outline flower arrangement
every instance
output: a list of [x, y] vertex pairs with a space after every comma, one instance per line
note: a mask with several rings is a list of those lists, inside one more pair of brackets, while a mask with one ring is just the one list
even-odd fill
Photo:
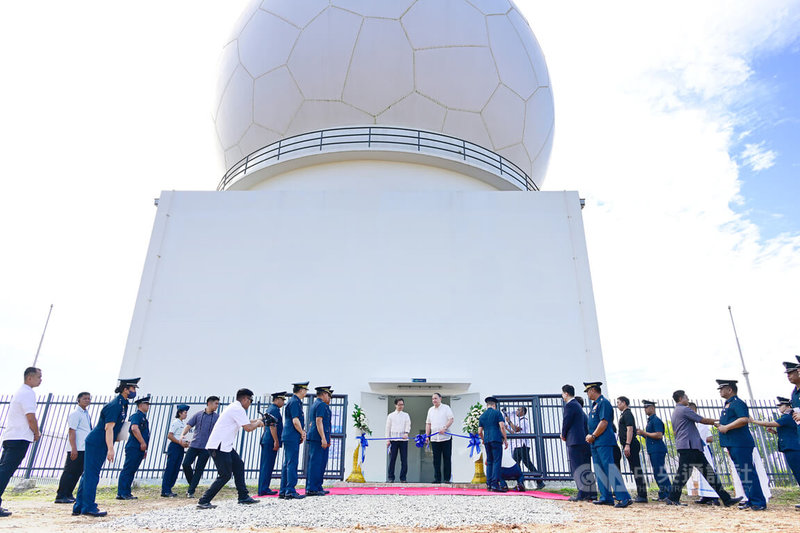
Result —
[[354, 409], [351, 416], [352, 416], [354, 422], [354, 426], [360, 431], [365, 434], [372, 434], [372, 432], [368, 425], [368, 420], [366, 414], [358, 404], [354, 404]]
[[463, 431], [464, 431], [470, 434], [474, 434], [478, 433], [479, 423], [479, 419], [486, 408], [479, 402], [472, 406], [471, 406], [464, 420]]

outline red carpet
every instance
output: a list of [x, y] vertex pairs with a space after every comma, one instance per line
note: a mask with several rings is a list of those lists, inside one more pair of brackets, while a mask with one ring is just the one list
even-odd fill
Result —
[[482, 496], [497, 496], [501, 497], [514, 496], [530, 496], [543, 499], [558, 500], [567, 500], [568, 496], [546, 492], [530, 490], [523, 492], [510, 491], [506, 493], [498, 493], [476, 488], [426, 487], [405, 486], [399, 485], [397, 486], [384, 486], [374, 487], [370, 486], [356, 487], [333, 487], [326, 489], [330, 491], [329, 496], [336, 495], [399, 495], [416, 496], [439, 495]]

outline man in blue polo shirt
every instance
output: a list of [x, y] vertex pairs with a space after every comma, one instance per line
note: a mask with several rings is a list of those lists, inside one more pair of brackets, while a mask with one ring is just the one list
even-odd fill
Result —
[[487, 470], [486, 474], [487, 482], [487, 490], [493, 492], [508, 492], [507, 488], [500, 478], [500, 473], [503, 447], [508, 447], [506, 428], [503, 414], [497, 408], [498, 399], [491, 396], [484, 398], [487, 408], [481, 415], [479, 419], [479, 435], [486, 451], [486, 458]]
[[748, 428], [749, 418], [749, 410], [746, 404], [737, 395], [738, 389], [737, 380], [721, 380], [717, 380], [720, 395], [725, 401], [724, 407], [720, 415], [719, 423], [715, 424], [720, 433], [720, 445], [727, 449], [732, 461], [735, 466], [748, 500], [746, 507], [754, 511], [761, 511], [766, 509], [767, 503], [760, 485], [753, 461], [754, 440]]
[[646, 450], [650, 458], [655, 480], [659, 488], [658, 497], [658, 501], [665, 501], [669, 495], [671, 488], [670, 480], [665, 467], [665, 459], [667, 452], [667, 448], [664, 442], [665, 427], [663, 422], [656, 414], [656, 401], [644, 400], [643, 402], [645, 413], [648, 416], [645, 430], [637, 430], [638, 436], [644, 436], [646, 441]]
[[281, 410], [284, 404], [287, 393], [286, 391], [272, 393], [272, 403], [267, 410], [267, 413], [276, 419], [278, 423], [266, 427], [263, 433], [260, 444], [261, 450], [258, 489], [258, 496], [275, 495], [277, 492], [269, 488], [272, 478], [276, 459], [281, 446], [281, 433], [283, 429], [283, 421]]
[[329, 448], [331, 443], [331, 410], [329, 406], [333, 391], [330, 386], [316, 387], [316, 398], [311, 408], [309, 417], [308, 446], [309, 451], [307, 480], [305, 496], [323, 496], [327, 494], [323, 489], [324, 470], [327, 464]]
[[[589, 433], [585, 441], [591, 445], [592, 457], [594, 463], [597, 483], [600, 496], [598, 500], [592, 503], [596, 505], [607, 505], [622, 508], [628, 507], [631, 503], [631, 498], [624, 484], [621, 473], [614, 461], [613, 449], [616, 445], [616, 439], [611, 426], [613, 419], [613, 410], [609, 401], [602, 395], [601, 388], [602, 382], [584, 382], [586, 394], [592, 402], [588, 426]], [[614, 503], [614, 495], [619, 502]]]
[[149, 423], [146, 415], [149, 410], [151, 396], [147, 396], [135, 400], [137, 411], [129, 417], [130, 426], [129, 437], [125, 446], [125, 461], [118, 482], [117, 500], [132, 500], [136, 499], [131, 490], [134, 477], [139, 467], [146, 456], [149, 443], [150, 434]]
[[304, 408], [304, 399], [308, 390], [309, 382], [293, 383], [293, 394], [285, 408], [285, 415], [282, 436], [284, 451], [284, 457], [281, 475], [281, 481], [278, 497], [282, 499], [301, 499], [305, 497], [296, 492], [296, 488], [300, 446], [306, 438]]
[[[188, 483], [187, 498], [193, 498], [197, 487], [201, 479], [210, 454], [206, 447], [210, 435], [219, 417], [217, 412], [220, 400], [218, 396], [208, 396], [206, 403], [206, 408], [194, 414], [187, 421], [180, 438], [184, 439], [189, 431], [193, 431], [193, 436], [186, 451], [182, 464], [182, 468]], [[196, 460], [195, 468], [191, 468]]]

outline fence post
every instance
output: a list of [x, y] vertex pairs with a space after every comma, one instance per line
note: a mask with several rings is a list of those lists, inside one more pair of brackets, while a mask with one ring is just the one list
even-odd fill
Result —
[[[30, 455], [24, 478], [29, 479], [30, 478], [34, 462], [42, 437], [39, 440], [35, 442]], [[41, 419], [39, 422], [39, 428], [40, 434], [43, 434], [43, 431], [47, 416], [48, 411], [50, 407], [53, 395], [52, 393], [49, 393], [42, 415]]]

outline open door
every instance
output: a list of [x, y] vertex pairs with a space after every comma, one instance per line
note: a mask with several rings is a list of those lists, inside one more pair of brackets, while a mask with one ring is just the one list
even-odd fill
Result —
[[[373, 433], [367, 437], [380, 438], [385, 437], [386, 418], [388, 414], [388, 395], [362, 392], [359, 404], [366, 414], [369, 426]], [[366, 482], [386, 482], [387, 460], [386, 445], [384, 441], [369, 441], [364, 462], [362, 466], [362, 472]], [[352, 418], [350, 418], [352, 440], [357, 444], [355, 437], [359, 433], [352, 425]]]
[[[475, 455], [470, 459], [468, 447], [468, 440], [463, 438], [453, 437], [452, 460], [452, 481], [456, 483], [469, 483], [472, 479], [474, 475], [474, 461], [478, 458]], [[455, 395], [451, 397], [450, 406], [454, 415], [454, 422], [451, 428], [450, 432], [455, 434], [466, 435], [467, 433], [463, 431], [463, 422], [466, 417], [470, 407], [480, 401], [480, 393], [468, 393], [464, 394]]]

